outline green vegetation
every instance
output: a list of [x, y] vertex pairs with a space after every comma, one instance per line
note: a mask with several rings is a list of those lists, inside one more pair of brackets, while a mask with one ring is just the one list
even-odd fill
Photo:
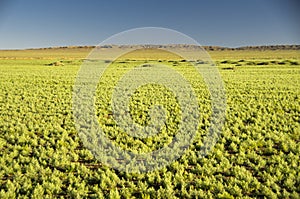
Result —
[[[78, 71], [87, 51], [83, 49], [63, 54], [61, 49], [56, 53], [43, 57], [48, 51], [40, 52], [38, 59], [37, 54], [20, 51], [20, 56], [15, 52], [4, 54], [0, 60], [0, 198], [28, 197], [39, 198], [134, 198], [233, 198], [237, 197], [298, 198], [300, 194], [300, 92], [299, 86], [300, 74], [300, 60], [296, 50], [289, 54], [285, 51], [276, 51], [276, 55], [272, 60], [271, 53], [260, 54], [254, 51], [250, 55], [245, 52], [228, 56], [226, 52], [213, 52], [217, 58], [216, 62], [220, 69], [227, 93], [227, 117], [223, 132], [213, 150], [205, 158], [199, 158], [197, 152], [202, 147], [202, 142], [210, 123], [210, 101], [209, 94], [201, 78], [185, 67], [188, 63], [184, 61], [159, 60], [164, 64], [177, 69], [184, 74], [191, 83], [199, 100], [200, 120], [199, 129], [192, 145], [186, 150], [185, 155], [165, 168], [143, 174], [128, 174], [112, 169], [96, 160], [88, 150], [84, 148], [75, 128], [72, 112], [72, 89]], [[177, 105], [171, 93], [158, 86], [151, 85], [140, 88], [131, 99], [131, 114], [135, 122], [145, 125], [149, 118], [147, 111], [150, 104], [155, 102], [148, 93], [149, 88], [163, 98], [161, 102], [169, 110], [170, 121], [161, 134], [151, 139], [139, 139], [128, 136], [116, 126], [111, 114], [109, 99], [113, 86], [120, 75], [132, 67], [143, 64], [150, 66], [141, 59], [120, 61], [113, 64], [110, 69], [115, 73], [107, 72], [105, 77], [101, 80], [97, 91], [96, 110], [100, 125], [104, 126], [106, 135], [116, 144], [127, 150], [138, 152], [152, 151], [168, 144], [176, 131], [177, 113]]]

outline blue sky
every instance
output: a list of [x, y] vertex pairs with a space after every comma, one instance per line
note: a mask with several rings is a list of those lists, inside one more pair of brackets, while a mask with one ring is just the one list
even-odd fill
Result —
[[112, 35], [129, 29], [148, 26], [170, 28], [181, 32], [195, 39], [202, 45], [215, 45], [231, 47], [250, 45], [293, 44], [300, 44], [300, 16], [297, 12], [299, 5], [296, 0], [211, 0], [204, 1], [198, 0], [109, 0], [49, 0], [0, 0], [0, 49], [15, 49], [75, 45], [96, 45]]

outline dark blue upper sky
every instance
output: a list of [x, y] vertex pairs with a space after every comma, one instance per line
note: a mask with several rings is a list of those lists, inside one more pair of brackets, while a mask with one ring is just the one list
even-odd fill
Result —
[[296, 0], [209, 0], [205, 1], [197, 0], [109, 0], [102, 1], [98, 0], [15, 0], [0, 0], [0, 49], [28, 48], [39, 47], [78, 45], [96, 45], [113, 34], [133, 28], [148, 26], [170, 28], [181, 32], [195, 39], [202, 45], [215, 45], [232, 47], [250, 45], [287, 44], [300, 44], [299, 14], [297, 12], [299, 5]]

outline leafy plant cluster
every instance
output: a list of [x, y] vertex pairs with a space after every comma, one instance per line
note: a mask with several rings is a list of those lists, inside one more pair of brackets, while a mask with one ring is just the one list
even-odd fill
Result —
[[300, 65], [299, 61], [295, 60], [247, 60], [242, 59], [238, 60], [229, 60], [217, 61], [217, 64], [221, 66], [226, 65], [243, 66], [269, 66], [267, 65], [273, 66], [275, 65], [298, 66]]
[[[48, 60], [0, 60], [0, 198], [127, 198], [234, 198], [239, 197], [298, 198], [300, 194], [300, 99], [300, 93], [298, 81], [300, 77], [300, 68], [289, 63], [283, 67], [277, 63], [271, 67], [251, 66], [253, 67], [241, 66], [235, 72], [220, 70], [226, 88], [227, 100], [227, 117], [223, 132], [213, 150], [205, 158], [198, 155], [210, 124], [210, 94], [200, 76], [184, 62], [177, 63], [162, 61], [161, 63], [168, 64], [183, 74], [192, 85], [198, 98], [200, 115], [198, 131], [195, 138], [182, 157], [162, 169], [142, 174], [131, 174], [115, 170], [95, 159], [83, 145], [75, 128], [72, 112], [72, 90], [80, 63], [67, 63], [62, 67], [47, 67]], [[159, 135], [143, 139], [130, 137], [117, 126], [112, 114], [110, 98], [114, 86], [122, 74], [134, 67], [144, 63], [143, 61], [132, 61], [127, 63], [114, 63], [99, 82], [95, 104], [98, 121], [114, 144], [137, 153], [147, 152], [166, 146], [176, 133], [179, 117], [180, 108], [173, 93], [155, 85], [143, 86], [135, 92], [130, 101], [130, 112], [135, 122], [145, 125], [149, 119], [149, 106], [157, 101], [167, 108], [168, 120]], [[148, 93], [157, 93], [155, 98]]]

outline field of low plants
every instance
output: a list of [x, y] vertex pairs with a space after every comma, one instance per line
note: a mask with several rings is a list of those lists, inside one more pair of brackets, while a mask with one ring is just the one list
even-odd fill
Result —
[[[72, 105], [72, 95], [77, 74], [89, 49], [76, 49], [13, 51], [3, 51], [0, 57], [0, 198], [172, 198], [299, 198], [300, 194], [300, 56], [299, 51], [272, 51], [262, 52], [258, 51], [222, 52], [210, 52], [217, 65], [226, 90], [226, 121], [222, 132], [214, 148], [203, 158], [198, 155], [210, 125], [211, 105], [209, 92], [200, 75], [196, 75], [185, 60], [162, 59], [158, 62], [182, 73], [192, 86], [197, 97], [200, 116], [198, 130], [192, 143], [181, 157], [166, 167], [146, 173], [127, 173], [112, 168], [98, 160], [84, 146], [75, 127]], [[130, 114], [133, 121], [141, 125], [147, 125], [149, 121], [149, 108], [152, 104], [159, 103], [167, 110], [167, 119], [160, 134], [149, 138], [133, 138], [120, 129], [114, 120], [110, 103], [112, 89], [125, 71], [149, 62], [141, 58], [115, 61], [106, 72], [98, 84], [95, 103], [95, 114], [107, 137], [116, 145], [135, 153], [144, 153], [164, 147], [171, 142], [178, 129], [180, 108], [172, 92], [164, 87], [157, 85], [147, 85], [136, 91], [130, 100]]]

